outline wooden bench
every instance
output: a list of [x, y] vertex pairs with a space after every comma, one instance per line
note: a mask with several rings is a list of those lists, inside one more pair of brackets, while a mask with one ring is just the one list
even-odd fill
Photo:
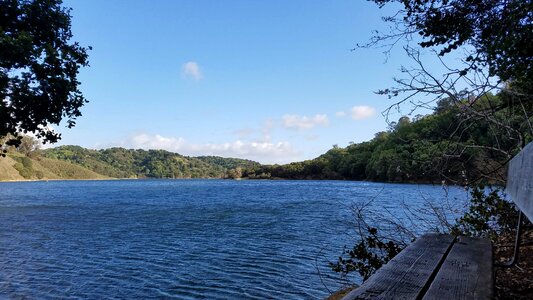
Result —
[[[464, 237], [455, 237], [450, 235], [434, 234], [427, 234], [422, 236], [403, 250], [393, 259], [379, 270], [358, 288], [346, 295], [342, 300], [363, 299], [491, 299], [493, 295], [493, 263], [491, 242], [487, 239]], [[518, 258], [522, 213], [533, 221], [533, 141], [510, 161], [508, 175], [507, 192], [520, 210], [514, 256], [511, 261], [503, 266], [512, 266]]]
[[393, 259], [379, 270], [358, 288], [346, 295], [342, 300], [361, 299], [491, 299], [493, 291], [492, 250], [490, 241], [486, 239], [463, 237], [456, 238], [450, 235], [434, 234], [427, 234], [422, 236], [402, 251]]

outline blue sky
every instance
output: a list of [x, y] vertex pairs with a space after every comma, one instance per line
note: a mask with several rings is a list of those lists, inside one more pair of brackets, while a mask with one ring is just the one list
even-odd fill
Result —
[[345, 146], [350, 142], [359, 142], [371, 139], [375, 133], [386, 129], [387, 125], [381, 112], [393, 102], [385, 97], [376, 95], [373, 91], [393, 85], [392, 77], [399, 74], [400, 65], [407, 63], [401, 46], [394, 50], [387, 63], [381, 49], [365, 49], [350, 51], [356, 44], [367, 41], [372, 30], [385, 28], [380, 16], [389, 15], [391, 11], [381, 10], [374, 4], [364, 1], [112, 1], [92, 0], [88, 1], [65, 1], [66, 6], [72, 7], [74, 39], [84, 45], [94, 47], [90, 54], [90, 67], [82, 70], [80, 75], [81, 89], [89, 101], [73, 129], [57, 127], [63, 138], [59, 145], [75, 144], [91, 148], [121, 147], [164, 149], [186, 155], [214, 155], [252, 159], [264, 163], [283, 163], [313, 158], [325, 152], [334, 144]]

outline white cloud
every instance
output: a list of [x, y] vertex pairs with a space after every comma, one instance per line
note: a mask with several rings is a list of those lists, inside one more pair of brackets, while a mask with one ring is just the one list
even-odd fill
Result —
[[344, 117], [346, 116], [346, 112], [342, 111], [337, 111], [335, 115], [338, 117]]
[[142, 133], [133, 136], [121, 143], [121, 146], [130, 148], [153, 149], [163, 149], [169, 151], [191, 156], [212, 155], [226, 157], [233, 157], [250, 159], [264, 163], [286, 163], [300, 159], [300, 153], [296, 151], [289, 142], [279, 142], [275, 143], [267, 142], [244, 142], [240, 140], [217, 144], [211, 143], [199, 144], [191, 143], [182, 138], [166, 137], [159, 135], [151, 135]]
[[199, 66], [197, 62], [191, 61], [190, 61], [183, 64], [182, 69], [182, 74], [185, 78], [189, 78], [193, 79], [197, 81], [202, 79], [203, 75]]
[[329, 121], [327, 115], [323, 114], [318, 114], [312, 117], [293, 115], [284, 115], [282, 119], [282, 124], [284, 128], [291, 129], [310, 129], [316, 126], [324, 126], [328, 125]]
[[373, 117], [376, 113], [376, 112], [375, 108], [368, 106], [365, 105], [361, 106], [355, 106], [351, 108], [350, 114], [353, 120], [360, 120], [367, 119]]
[[163, 149], [171, 151], [175, 150], [179, 150], [185, 146], [185, 141], [182, 137], [176, 138], [172, 138], [164, 137], [160, 135], [137, 134], [137, 135], [132, 136], [128, 142], [125, 144], [130, 145], [135, 148], [150, 149]]

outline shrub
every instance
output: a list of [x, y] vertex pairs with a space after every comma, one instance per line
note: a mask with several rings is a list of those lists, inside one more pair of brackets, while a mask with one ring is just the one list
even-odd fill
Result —
[[44, 173], [41, 171], [37, 170], [36, 172], [35, 170], [35, 176], [39, 179], [45, 178], [44, 177]]
[[385, 240], [378, 235], [378, 231], [376, 228], [366, 227], [367, 234], [366, 237], [359, 242], [351, 249], [344, 249], [343, 254], [338, 259], [337, 263], [330, 263], [330, 266], [334, 272], [340, 273], [345, 275], [356, 270], [365, 282], [371, 275], [398, 254], [403, 248], [402, 246], [391, 240]]
[[470, 189], [471, 198], [468, 210], [464, 215], [456, 220], [456, 224], [452, 227], [451, 232], [454, 235], [460, 235], [491, 238], [493, 241], [499, 234], [512, 231], [516, 226], [518, 217], [518, 213], [513, 203], [505, 199], [502, 188], [490, 188], [487, 194], [487, 189], [481, 186], [476, 186]]
[[34, 175], [35, 171], [33, 168], [33, 164], [31, 159], [27, 157], [23, 156], [25, 157], [13, 157], [13, 159], [18, 162], [14, 165], [14, 167], [19, 173], [23, 178], [28, 179], [32, 178]]

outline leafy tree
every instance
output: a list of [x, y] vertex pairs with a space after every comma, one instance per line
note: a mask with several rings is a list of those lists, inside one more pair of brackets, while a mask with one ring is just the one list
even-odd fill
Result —
[[[38, 138], [42, 138], [46, 142], [56, 142], [61, 136], [47, 126], [51, 124], [58, 125], [62, 119], [66, 117], [68, 128], [74, 127], [77, 116], [81, 116], [80, 108], [87, 102], [79, 89], [79, 82], [77, 77], [80, 67], [88, 66], [87, 50], [92, 49], [80, 46], [78, 42], [72, 42], [71, 21], [70, 9], [61, 6], [62, 0], [2, 0], [0, 6], [0, 136], [11, 134], [17, 137], [19, 132], [34, 132]], [[21, 141], [14, 139], [13, 143], [17, 144]]]
[[[473, 53], [467, 56], [465, 60], [470, 63], [468, 68], [477, 68], [481, 66], [488, 66], [490, 76], [497, 76], [502, 80], [518, 80], [529, 81], [533, 80], [533, 20], [533, 0], [528, 0], [372, 0], [382, 7], [388, 3], [397, 2], [404, 7], [394, 16], [385, 19], [395, 24], [395, 31], [388, 34], [375, 36], [371, 43], [380, 43], [384, 41], [401, 38], [411, 38], [412, 34], [421, 36], [422, 40], [419, 44], [423, 48], [439, 47], [438, 55], [442, 56], [462, 46], [469, 46], [474, 49]], [[461, 74], [466, 74], [466, 70], [461, 70]]]
[[242, 176], [242, 168], [238, 167], [233, 169], [228, 170], [228, 174], [227, 176], [232, 179], [240, 179]]
[[21, 152], [27, 156], [32, 157], [40, 148], [40, 142], [36, 139], [30, 136], [26, 135], [22, 136], [20, 145], [17, 147], [17, 151]]

